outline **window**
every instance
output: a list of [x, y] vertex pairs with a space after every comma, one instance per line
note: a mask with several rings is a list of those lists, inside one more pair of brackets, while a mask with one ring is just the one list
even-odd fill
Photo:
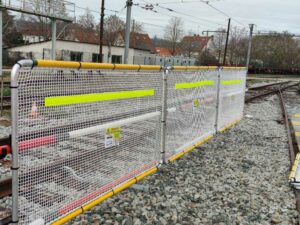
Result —
[[[92, 56], [92, 62], [100, 62], [100, 54], [93, 53]], [[102, 56], [103, 56], [103, 55], [102, 54]]]
[[82, 61], [82, 57], [83, 53], [81, 52], [75, 52], [71, 51], [71, 56], [70, 54], [71, 61]]
[[115, 64], [121, 64], [122, 62], [122, 56], [114, 55], [112, 55], [112, 63]]

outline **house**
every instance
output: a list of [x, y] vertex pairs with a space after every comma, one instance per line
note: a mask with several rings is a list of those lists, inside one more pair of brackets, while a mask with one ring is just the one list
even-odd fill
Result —
[[178, 52], [180, 52], [180, 54], [186, 57], [191, 57], [198, 58], [199, 54], [204, 50], [209, 49], [211, 49], [213, 45], [213, 36], [209, 36], [211, 37], [196, 35], [196, 34], [192, 36], [185, 36], [182, 40]]

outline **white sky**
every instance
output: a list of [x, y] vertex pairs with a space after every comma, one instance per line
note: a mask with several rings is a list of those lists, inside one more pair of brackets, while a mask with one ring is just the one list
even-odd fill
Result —
[[[249, 22], [257, 25], [256, 30], [265, 31], [288, 31], [296, 34], [300, 34], [300, 12], [300, 0], [215, 0], [211, 0], [211, 5], [223, 11], [233, 18], [232, 25], [241, 27], [243, 25], [248, 27]], [[228, 17], [215, 10], [198, 0], [134, 0], [133, 3], [138, 3], [144, 6], [145, 2], [154, 4], [158, 2], [159, 6], [170, 8], [182, 14], [174, 13], [162, 8], [155, 6], [155, 8], [159, 13], [144, 10], [137, 6], [133, 6], [132, 11], [132, 18], [139, 22], [144, 23], [145, 30], [152, 36], [156, 35], [163, 38], [164, 28], [167, 24], [169, 19], [174, 16], [183, 18], [185, 32], [192, 31], [195, 33], [200, 33], [204, 30], [215, 30], [221, 27], [226, 28]], [[116, 15], [125, 19], [126, 15], [126, 9], [123, 9], [127, 0], [105, 0], [105, 7], [109, 10], [122, 11]], [[72, 0], [77, 6], [92, 9], [90, 10], [100, 11], [100, 6], [101, 0]], [[77, 16], [84, 13], [84, 10], [77, 8], [76, 13]], [[93, 12], [97, 22], [100, 16], [99, 13]], [[107, 15], [116, 13], [110, 11], [106, 11]]]

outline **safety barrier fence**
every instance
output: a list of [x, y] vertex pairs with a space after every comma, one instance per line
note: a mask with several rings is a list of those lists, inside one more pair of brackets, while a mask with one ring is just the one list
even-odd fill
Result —
[[12, 96], [13, 204], [13, 221], [20, 224], [62, 224], [84, 212], [156, 171], [159, 165], [176, 160], [211, 138], [216, 132], [224, 130], [242, 118], [244, 103], [246, 72], [245, 68], [191, 67], [182, 66], [172, 67], [102, 64], [72, 62], [23, 60], [13, 67], [11, 80]]

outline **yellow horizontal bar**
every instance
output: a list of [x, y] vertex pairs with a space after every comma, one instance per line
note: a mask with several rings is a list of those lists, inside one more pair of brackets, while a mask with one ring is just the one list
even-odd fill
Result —
[[159, 168], [155, 167], [143, 173], [136, 177], [136, 180], [139, 181], [152, 174], [156, 172], [158, 169]]
[[152, 96], [156, 93], [155, 92], [152, 88], [148, 90], [138, 90], [132, 91], [110, 92], [99, 93], [89, 94], [76, 95], [68, 96], [64, 96], [46, 97], [45, 100], [45, 106], [47, 107], [56, 106], [69, 105], [85, 103], [97, 102], [115, 100], [126, 99], [135, 98], [139, 98], [148, 96]]
[[209, 135], [209, 136], [200, 141], [195, 144], [195, 147], [197, 147], [207, 142], [213, 138], [213, 135]]
[[296, 126], [300, 126], [300, 121], [291, 121], [292, 125]]
[[300, 137], [300, 132], [295, 132], [295, 136], [298, 137]]
[[142, 173], [134, 179], [130, 180], [118, 187], [96, 199], [78, 209], [59, 219], [50, 225], [61, 225], [67, 222], [85, 212], [90, 210], [94, 207], [98, 205], [109, 198], [113, 197], [115, 195], [131, 186], [137, 182], [150, 175], [156, 172], [159, 168], [155, 167]]
[[184, 151], [182, 152], [181, 152], [173, 156], [168, 160], [171, 162], [173, 162], [177, 160], [185, 155]]
[[94, 207], [98, 205], [109, 198], [115, 195], [114, 194], [114, 193], [115, 192], [111, 191], [107, 193], [91, 202], [87, 204], [82, 207], [84, 211], [84, 212], [88, 211]]
[[195, 148], [194, 144], [193, 146], [189, 147], [186, 149], [184, 151], [185, 154], [189, 153], [195, 149]]
[[53, 225], [62, 225], [66, 223], [72, 219], [78, 216], [83, 213], [85, 212], [81, 209], [83, 208], [80, 208], [68, 214], [63, 217], [52, 223], [50, 224]]
[[220, 84], [225, 85], [229, 85], [242, 84], [242, 80], [224, 80], [220, 82], [222, 83]]
[[236, 121], [232, 123], [231, 123], [224, 127], [219, 130], [220, 133], [221, 131], [221, 133], [228, 129], [232, 127], [241, 121], [241, 119], [240, 119]]
[[298, 118], [300, 118], [300, 114], [294, 114], [293, 117]]
[[224, 70], [247, 70], [247, 68], [245, 67], [223, 67]]
[[177, 71], [192, 70], [216, 70], [219, 68], [215, 66], [175, 66], [174, 65], [173, 70]]
[[44, 60], [36, 60], [35, 62], [35, 66], [38, 67], [60, 68], [64, 68], [85, 69], [109, 69], [114, 70], [112, 69], [119, 70], [134, 70], [138, 71], [143, 70], [157, 70], [157, 71], [161, 70], [161, 66], [157, 65], [142, 65], [122, 64], [117, 64], [99, 63], [79, 62], [68, 61], [64, 61]]
[[132, 179], [130, 180], [124, 184], [114, 189], [113, 190], [114, 194], [116, 194], [126, 189], [136, 183], [137, 181], [136, 179]]
[[113, 69], [115, 68], [114, 64], [97, 63], [87, 63], [83, 62], [82, 64], [81, 62], [81, 69]]
[[161, 66], [157, 65], [141, 65], [140, 71], [141, 70], [160, 70], [163, 68]]
[[78, 69], [80, 66], [80, 62], [76, 62], [62, 61], [45, 60], [36, 60], [35, 62], [35, 66], [38, 67], [42, 67], [59, 68], [74, 68]]
[[179, 83], [175, 84], [175, 88], [178, 89], [188, 89], [204, 86], [210, 86], [214, 85], [214, 81], [212, 80], [205, 80], [201, 81], [188, 83]]

